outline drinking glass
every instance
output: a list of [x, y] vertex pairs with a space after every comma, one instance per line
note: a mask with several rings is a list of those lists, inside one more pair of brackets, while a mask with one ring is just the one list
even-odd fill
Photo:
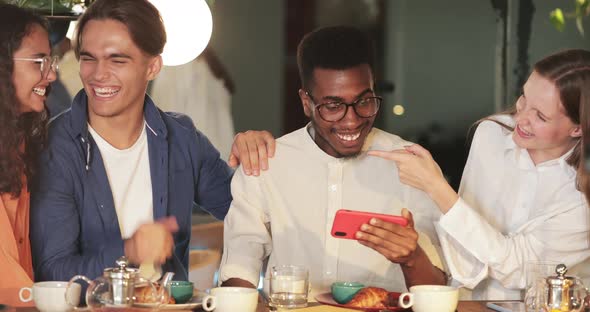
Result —
[[290, 265], [280, 265], [272, 267], [270, 274], [270, 285], [269, 289], [270, 297], [270, 305], [276, 308], [284, 308], [288, 309], [293, 308], [301, 308], [307, 306], [309, 287], [309, 274], [307, 268], [302, 266]]

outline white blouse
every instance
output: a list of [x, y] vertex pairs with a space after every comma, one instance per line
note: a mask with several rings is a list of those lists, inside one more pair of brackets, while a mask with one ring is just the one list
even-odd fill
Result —
[[[463, 175], [459, 192], [460, 198], [448, 212], [435, 225], [449, 270], [454, 279], [471, 290], [462, 290], [462, 299], [486, 300], [521, 299], [526, 282], [525, 263], [534, 260], [557, 261], [565, 264], [571, 269], [590, 257], [590, 217], [587, 203], [582, 193], [576, 189], [576, 171], [565, 162], [573, 149], [561, 157], [535, 166], [526, 150], [515, 145], [510, 132], [494, 122], [484, 120], [476, 131]], [[511, 125], [514, 121], [508, 116], [499, 116], [499, 120]], [[585, 267], [589, 265], [590, 261], [585, 261]]]

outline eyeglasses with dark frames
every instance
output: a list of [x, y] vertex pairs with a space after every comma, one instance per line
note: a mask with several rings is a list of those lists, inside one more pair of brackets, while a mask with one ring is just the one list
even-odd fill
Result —
[[41, 73], [43, 79], [46, 79], [50, 71], [51, 70], [57, 73], [59, 69], [59, 65], [58, 64], [59, 60], [59, 56], [44, 56], [46, 57], [34, 58], [22, 58], [16, 57], [12, 60], [19, 61], [25, 61], [34, 62], [40, 65], [40, 69]]
[[317, 103], [313, 97], [309, 92], [305, 91], [305, 94], [311, 99], [319, 113], [320, 117], [327, 122], [336, 122], [342, 120], [346, 115], [349, 107], [352, 107], [355, 113], [362, 118], [369, 118], [374, 116], [378, 113], [382, 100], [380, 96], [375, 96], [360, 98], [351, 103], [346, 103], [342, 101], [334, 101], [317, 104]]

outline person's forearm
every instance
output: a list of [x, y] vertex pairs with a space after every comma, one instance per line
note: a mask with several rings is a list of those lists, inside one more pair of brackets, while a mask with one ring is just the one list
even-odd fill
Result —
[[459, 196], [454, 190], [442, 177], [441, 180], [431, 184], [430, 189], [426, 191], [433, 201], [434, 201], [441, 211], [444, 214], [449, 211], [458, 200]]
[[403, 272], [406, 285], [408, 288], [415, 285], [445, 285], [447, 281], [444, 272], [439, 269], [431, 263], [425, 252], [418, 245], [414, 259], [406, 264], [400, 264]]

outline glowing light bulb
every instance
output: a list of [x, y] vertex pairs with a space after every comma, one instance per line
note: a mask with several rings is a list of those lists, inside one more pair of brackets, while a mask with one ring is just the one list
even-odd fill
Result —
[[167, 41], [162, 54], [164, 65], [171, 66], [181, 65], [189, 62], [196, 58], [206, 47], [210, 39], [212, 31], [212, 17], [210, 9], [205, 0], [150, 0], [159, 11], [165, 26], [167, 35]]
[[393, 113], [396, 115], [400, 116], [404, 114], [405, 110], [403, 106], [398, 104], [393, 107]]

